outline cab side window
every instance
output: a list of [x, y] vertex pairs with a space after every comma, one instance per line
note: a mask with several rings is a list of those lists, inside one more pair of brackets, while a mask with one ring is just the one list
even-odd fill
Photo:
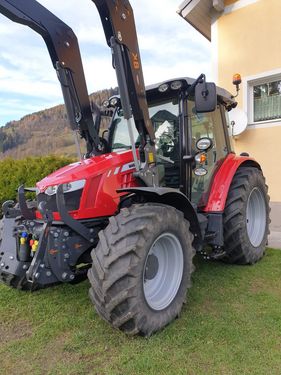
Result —
[[177, 188], [179, 188], [180, 182], [180, 158], [179, 151], [180, 153], [179, 140], [179, 120], [178, 116], [179, 112], [178, 100], [176, 98], [165, 103], [152, 106], [149, 109], [151, 120], [154, 127], [156, 139], [156, 149], [159, 175], [161, 175], [160, 182], [162, 186]]

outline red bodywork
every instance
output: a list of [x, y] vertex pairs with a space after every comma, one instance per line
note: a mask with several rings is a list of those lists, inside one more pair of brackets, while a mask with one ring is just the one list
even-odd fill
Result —
[[[133, 173], [135, 170], [131, 151], [126, 151], [119, 153], [112, 153], [95, 157], [71, 164], [53, 173], [36, 184], [42, 194], [48, 186], [54, 186], [84, 179], [86, 180], [80, 202], [79, 210], [70, 212], [71, 216], [76, 219], [86, 219], [111, 216], [115, 214], [118, 208], [122, 194], [115, 192], [119, 189], [139, 186], [138, 181], [134, 178]], [[234, 154], [229, 154], [224, 161], [214, 176], [207, 204], [202, 210], [204, 212], [223, 212], [229, 188], [234, 175], [240, 165], [248, 161], [257, 164], [253, 159], [246, 157], [238, 157]], [[60, 220], [59, 213], [54, 213], [54, 220]], [[37, 211], [37, 218], [40, 219], [41, 215]]]
[[[112, 153], [98, 156], [71, 164], [56, 171], [36, 184], [38, 189], [39, 187], [40, 192], [44, 192], [48, 186], [54, 186], [84, 179], [86, 180], [80, 202], [79, 210], [70, 212], [71, 216], [76, 219], [85, 219], [111, 216], [116, 213], [122, 194], [116, 192], [117, 189], [140, 186], [132, 175], [135, 170], [131, 151], [125, 151], [120, 153]], [[54, 213], [54, 220], [60, 220], [59, 213]], [[37, 211], [37, 218], [41, 218], [41, 214]]]
[[241, 156], [237, 156], [231, 152], [225, 159], [215, 175], [212, 182], [212, 186], [211, 186], [207, 204], [202, 210], [204, 212], [223, 212], [225, 205], [230, 185], [237, 170], [242, 164], [247, 162], [260, 168], [259, 164], [253, 159], [248, 157]]

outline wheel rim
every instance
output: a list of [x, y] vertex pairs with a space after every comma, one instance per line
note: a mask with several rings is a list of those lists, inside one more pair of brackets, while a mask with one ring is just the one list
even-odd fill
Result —
[[180, 242], [176, 236], [170, 233], [164, 233], [157, 238], [151, 247], [146, 258], [143, 276], [143, 288], [146, 301], [151, 308], [155, 310], [163, 310], [171, 304], [177, 294], [182, 280], [184, 264], [183, 251]]
[[248, 199], [246, 216], [247, 220], [247, 231], [249, 239], [251, 243], [254, 247], [258, 247], [261, 243], [264, 237], [266, 226], [266, 206], [264, 196], [262, 192], [258, 188], [254, 188], [251, 192]]

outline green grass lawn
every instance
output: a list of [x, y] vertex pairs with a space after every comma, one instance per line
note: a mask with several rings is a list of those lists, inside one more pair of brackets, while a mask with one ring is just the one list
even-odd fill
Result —
[[128, 337], [112, 328], [100, 319], [94, 311], [88, 298], [88, 281], [75, 286], [62, 285], [31, 294], [10, 289], [0, 285], [0, 373], [4, 375], [38, 374], [95, 374], [99, 375], [172, 374], [178, 375], [205, 374], [260, 374], [281, 375], [281, 251], [269, 249], [261, 262], [253, 266], [231, 266], [220, 263], [210, 263], [197, 259], [192, 288], [186, 305], [180, 318], [160, 332], [148, 339], [137, 337]]

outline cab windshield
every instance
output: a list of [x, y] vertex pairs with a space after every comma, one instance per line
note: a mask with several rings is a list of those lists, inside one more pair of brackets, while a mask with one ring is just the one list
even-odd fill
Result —
[[[158, 102], [155, 101], [149, 104], [149, 113], [155, 133], [156, 141], [156, 152], [160, 185], [168, 187], [179, 188], [180, 182], [180, 158], [179, 135], [179, 104], [178, 97]], [[112, 147], [112, 151], [119, 152], [131, 149], [131, 144], [128, 131], [127, 122], [122, 115], [122, 111], [116, 112], [112, 125], [113, 126]], [[134, 138], [136, 147], [139, 147], [140, 143], [140, 137], [135, 127], [133, 128]]]
[[[149, 108], [149, 114], [155, 131], [157, 156], [158, 154], [164, 158], [175, 160], [178, 153], [179, 129], [179, 125], [178, 116], [179, 112], [178, 99], [174, 98], [166, 101], [150, 103]], [[128, 131], [127, 122], [123, 116], [122, 110], [117, 111], [113, 120], [113, 124], [112, 151], [118, 152], [131, 149], [131, 143]], [[135, 126], [133, 129], [134, 138], [136, 147], [139, 147], [140, 143], [140, 138]]]

